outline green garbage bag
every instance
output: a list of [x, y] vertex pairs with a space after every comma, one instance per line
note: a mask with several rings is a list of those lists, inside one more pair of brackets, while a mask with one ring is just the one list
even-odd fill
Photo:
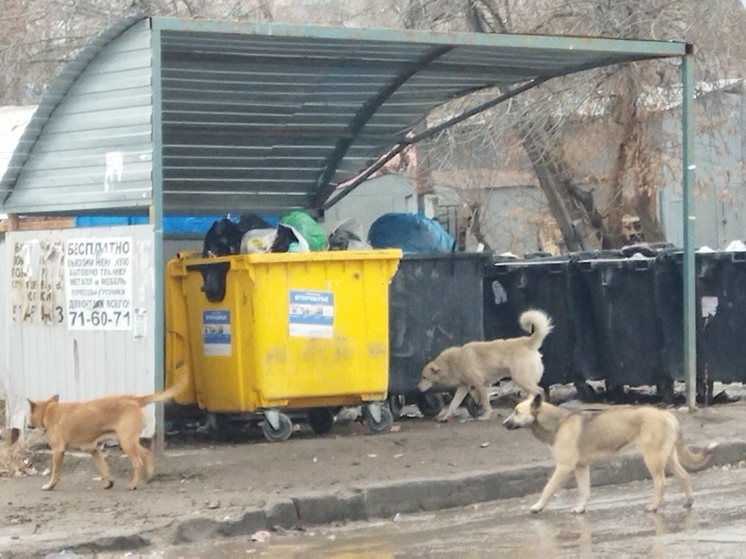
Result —
[[302, 235], [307, 242], [311, 251], [318, 251], [325, 250], [326, 246], [326, 233], [322, 226], [312, 217], [304, 212], [296, 210], [291, 212], [280, 219], [280, 223], [286, 225], [293, 227], [296, 231]]

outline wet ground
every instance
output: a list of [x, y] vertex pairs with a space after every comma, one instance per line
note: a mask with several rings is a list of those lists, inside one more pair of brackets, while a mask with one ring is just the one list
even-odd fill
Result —
[[[10, 551], [28, 553], [45, 549], [61, 549], [108, 531], [139, 531], [160, 550], [158, 542], [168, 541], [179, 518], [198, 516], [220, 519], [238, 515], [248, 507], [261, 507], [272, 499], [316, 492], [343, 492], [370, 484], [439, 478], [551, 463], [551, 450], [528, 433], [507, 431], [499, 424], [511, 410], [508, 400], [493, 401], [495, 412], [489, 421], [473, 421], [463, 409], [456, 420], [443, 425], [417, 416], [413, 411], [396, 423], [393, 433], [371, 436], [364, 426], [354, 421], [338, 424], [328, 436], [315, 436], [305, 424], [284, 443], [266, 443], [258, 429], [241, 430], [227, 441], [213, 441], [203, 432], [188, 431], [170, 434], [166, 454], [156, 458], [156, 479], [132, 493], [123, 488], [131, 471], [129, 462], [116, 447], [106, 451], [115, 481], [115, 488], [104, 492], [89, 456], [72, 453], [65, 457], [60, 484], [51, 492], [41, 491], [50, 455], [44, 444], [29, 450], [27, 473], [12, 477], [0, 477], [0, 558]], [[688, 443], [701, 446], [711, 441], [743, 441], [746, 422], [746, 400], [691, 412], [678, 408], [674, 410], [682, 425], [684, 436]], [[743, 388], [728, 386], [728, 392], [741, 397]]]
[[746, 504], [746, 469], [718, 470], [694, 474], [695, 506], [688, 510], [683, 508], [683, 493], [674, 481], [669, 484], [663, 506], [658, 514], [645, 513], [644, 508], [652, 493], [652, 483], [648, 481], [593, 489], [591, 502], [586, 515], [573, 515], [570, 511], [576, 497], [575, 490], [565, 490], [558, 494], [543, 513], [532, 515], [527, 510], [537, 496], [507, 500], [432, 514], [403, 515], [393, 520], [359, 523], [337, 528], [321, 528], [305, 532], [271, 536], [264, 543], [242, 540], [171, 548], [152, 553], [148, 556], [165, 558], [258, 556], [265, 557], [391, 558], [404, 557], [512, 557], [517, 558], [552, 557], [595, 558], [599, 557], [700, 558], [733, 558], [746, 556], [746, 532], [743, 521]]

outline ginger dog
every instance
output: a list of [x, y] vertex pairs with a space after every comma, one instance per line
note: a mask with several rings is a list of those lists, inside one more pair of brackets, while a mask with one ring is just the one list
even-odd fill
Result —
[[132, 463], [133, 475], [128, 489], [136, 489], [140, 478], [141, 468], [144, 467], [147, 481], [152, 478], [154, 468], [151, 453], [140, 444], [139, 439], [144, 423], [142, 407], [151, 403], [169, 401], [185, 387], [189, 375], [183, 372], [178, 382], [166, 391], [144, 396], [124, 395], [112, 395], [81, 402], [59, 402], [58, 394], [46, 400], [28, 400], [30, 408], [27, 424], [29, 428], [38, 428], [44, 430], [53, 455], [52, 471], [50, 481], [41, 488], [48, 491], [54, 488], [60, 478], [60, 469], [66, 449], [73, 448], [89, 451], [102, 478], [105, 490], [113, 486], [108, 467], [98, 445], [104, 440], [116, 437], [121, 447]]

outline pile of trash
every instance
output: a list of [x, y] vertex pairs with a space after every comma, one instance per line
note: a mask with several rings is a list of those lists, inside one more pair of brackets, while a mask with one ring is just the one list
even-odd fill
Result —
[[366, 242], [361, 222], [354, 218], [348, 218], [325, 228], [306, 212], [295, 210], [282, 217], [275, 228], [265, 219], [255, 214], [241, 215], [237, 222], [227, 217], [214, 222], [207, 232], [204, 240], [202, 257], [255, 253], [308, 252], [330, 250], [363, 250], [373, 248], [400, 248], [405, 254], [418, 253], [446, 253], [455, 251], [455, 241], [436, 220], [414, 213], [385, 213], [372, 223]]
[[327, 230], [308, 214], [301, 211], [293, 211], [281, 218], [275, 228], [263, 218], [254, 214], [242, 215], [237, 222], [229, 218], [225, 218], [215, 221], [204, 236], [202, 257], [232, 255], [233, 254], [303, 252], [330, 250], [360, 250], [371, 248], [363, 239], [362, 226], [356, 219], [343, 220]]
[[20, 440], [12, 444], [4, 444], [0, 451], [0, 477], [12, 477], [38, 475], [38, 471], [34, 466], [31, 459], [29, 445], [26, 440]]

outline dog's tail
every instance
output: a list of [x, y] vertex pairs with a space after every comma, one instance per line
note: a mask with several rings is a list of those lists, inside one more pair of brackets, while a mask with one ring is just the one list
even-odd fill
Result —
[[170, 401], [186, 387], [189, 381], [190, 370], [186, 367], [182, 367], [180, 370], [180, 374], [178, 380], [171, 387], [164, 391], [144, 396], [136, 397], [141, 407], [156, 402]]
[[530, 344], [532, 349], [537, 350], [540, 348], [545, 338], [553, 329], [553, 325], [551, 320], [545, 312], [538, 310], [529, 310], [522, 313], [519, 318], [519, 322], [522, 328], [530, 334]]
[[682, 465], [689, 471], [696, 471], [701, 470], [708, 466], [712, 457], [712, 453], [717, 443], [711, 443], [702, 450], [698, 452], [694, 452], [687, 447], [680, 435], [676, 444], [676, 452]]

